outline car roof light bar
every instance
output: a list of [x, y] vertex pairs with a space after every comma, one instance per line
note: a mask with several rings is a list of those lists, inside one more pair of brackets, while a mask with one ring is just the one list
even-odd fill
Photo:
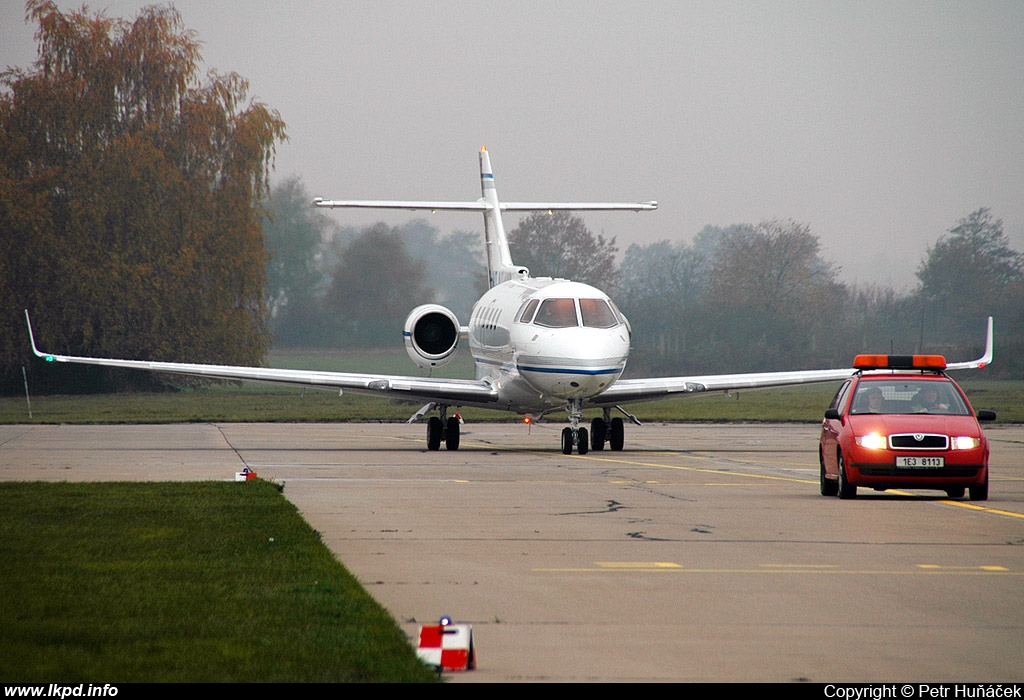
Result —
[[945, 370], [947, 364], [943, 355], [895, 355], [873, 354], [862, 354], [855, 357], [853, 365], [856, 370], [888, 369], [893, 370], [925, 370], [940, 371]]

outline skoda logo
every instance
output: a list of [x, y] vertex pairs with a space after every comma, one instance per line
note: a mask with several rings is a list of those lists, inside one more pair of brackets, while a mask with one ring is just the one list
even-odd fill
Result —
[[920, 433], [918, 433], [913, 436], [915, 440], [915, 441], [919, 442], [923, 441], [924, 437], [924, 435]]

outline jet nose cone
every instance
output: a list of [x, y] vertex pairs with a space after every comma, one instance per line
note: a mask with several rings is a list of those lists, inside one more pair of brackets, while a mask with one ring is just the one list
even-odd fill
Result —
[[544, 354], [521, 353], [517, 359], [519, 372], [538, 391], [543, 394], [567, 398], [593, 396], [610, 386], [622, 374], [628, 354], [628, 339], [623, 329], [566, 328], [556, 330], [544, 345]]

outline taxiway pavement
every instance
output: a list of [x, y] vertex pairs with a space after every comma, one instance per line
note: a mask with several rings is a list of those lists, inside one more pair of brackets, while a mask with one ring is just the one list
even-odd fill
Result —
[[947, 499], [940, 492], [864, 492], [854, 502], [821, 497], [817, 487], [816, 425], [648, 425], [627, 429], [626, 450], [565, 456], [558, 449], [561, 424], [466, 424], [460, 451], [427, 452], [422, 424], [210, 424], [109, 426], [0, 425], [0, 480], [230, 480], [245, 466], [278, 483], [341, 561], [397, 620], [414, 644], [419, 627], [445, 615], [472, 625], [478, 668], [446, 675], [451, 682], [800, 682], [1024, 682], [1024, 426], [992, 425], [991, 495], [986, 503]]

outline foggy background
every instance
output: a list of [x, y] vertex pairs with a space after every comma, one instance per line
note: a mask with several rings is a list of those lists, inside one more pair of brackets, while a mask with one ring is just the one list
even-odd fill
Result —
[[[207, 67], [238, 73], [250, 81], [250, 95], [280, 112], [291, 139], [277, 148], [275, 183], [298, 174], [310, 193], [332, 198], [473, 200], [480, 195], [476, 152], [485, 145], [491, 153], [500, 197], [510, 200], [658, 200], [658, 212], [583, 215], [592, 231], [617, 238], [619, 249], [660, 240], [689, 241], [706, 225], [725, 226], [774, 218], [797, 220], [821, 238], [823, 257], [839, 264], [843, 281], [887, 284], [900, 291], [912, 287], [926, 248], [972, 211], [989, 206], [1016, 250], [1024, 250], [1024, 10], [1022, 2], [304, 2], [176, 0], [184, 25], [198, 33]], [[20, 0], [0, 4], [0, 66], [29, 66], [35, 59], [35, 43]], [[339, 224], [359, 226], [382, 220], [394, 225], [423, 216], [417, 213], [331, 212]], [[446, 213], [428, 219], [443, 232], [482, 229], [479, 216]], [[146, 1], [90, 3], [91, 10], [131, 20]], [[81, 2], [57, 2], [62, 10], [78, 9]]]

